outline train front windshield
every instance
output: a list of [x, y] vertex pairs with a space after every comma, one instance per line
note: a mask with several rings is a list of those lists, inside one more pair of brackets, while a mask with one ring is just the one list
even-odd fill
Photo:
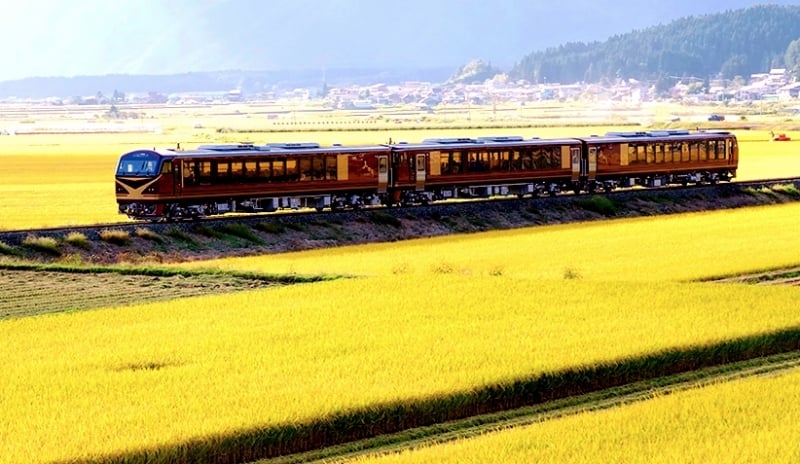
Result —
[[139, 151], [126, 154], [121, 157], [116, 174], [119, 176], [155, 176], [158, 172], [160, 160], [160, 156], [154, 152], [144, 151]]

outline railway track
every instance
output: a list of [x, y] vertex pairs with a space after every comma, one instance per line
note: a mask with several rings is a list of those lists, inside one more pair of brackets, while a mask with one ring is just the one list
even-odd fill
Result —
[[[523, 198], [471, 199], [460, 201], [438, 202], [430, 205], [393, 208], [379, 207], [367, 207], [363, 209], [320, 213], [313, 210], [213, 217], [187, 221], [163, 222], [129, 221], [100, 224], [0, 231], [0, 241], [10, 246], [19, 246], [28, 235], [62, 238], [71, 233], [82, 233], [90, 240], [99, 240], [102, 231], [111, 229], [125, 231], [133, 235], [138, 228], [147, 228], [158, 234], [174, 228], [187, 231], [200, 224], [212, 228], [234, 223], [249, 225], [266, 222], [301, 226], [324, 220], [345, 224], [371, 212], [377, 212], [398, 218], [410, 215], [421, 218], [458, 214], [476, 215], [487, 209], [496, 211], [527, 208], [565, 207], [590, 196], [586, 194], [576, 195], [568, 193], [552, 197]], [[683, 187], [666, 187], [650, 189], [622, 189], [607, 193], [597, 193], [617, 202], [667, 196], [677, 201], [690, 199], [699, 195], [730, 196], [751, 189], [769, 188], [776, 185], [791, 184], [800, 189], [800, 177], [725, 183], [714, 185], [698, 185]]]

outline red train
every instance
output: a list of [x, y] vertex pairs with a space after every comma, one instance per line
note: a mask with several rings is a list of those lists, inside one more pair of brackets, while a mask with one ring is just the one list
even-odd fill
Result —
[[734, 134], [721, 131], [666, 130], [645, 132], [612, 132], [602, 136], [551, 139], [525, 138], [518, 136], [428, 139], [418, 143], [401, 143], [365, 146], [321, 146], [315, 143], [208, 145], [192, 150], [135, 150], [121, 156], [116, 173], [116, 195], [120, 213], [135, 219], [167, 219], [192, 218], [234, 212], [265, 212], [288, 208], [344, 209], [372, 205], [423, 204], [451, 198], [556, 194], [562, 191], [585, 192], [610, 191], [618, 187], [646, 186], [729, 181], [737, 174], [738, 146]]

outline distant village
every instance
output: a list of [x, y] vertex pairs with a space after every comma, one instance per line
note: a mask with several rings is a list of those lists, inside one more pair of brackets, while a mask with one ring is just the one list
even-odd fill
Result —
[[[775, 68], [766, 73], [752, 74], [749, 79], [739, 78], [733, 80], [689, 78], [681, 78], [677, 84], [667, 89], [659, 88], [655, 82], [630, 79], [604, 83], [533, 83], [522, 80], [512, 80], [502, 73], [482, 83], [449, 83], [409, 82], [393, 85], [379, 83], [366, 86], [329, 87], [324, 82], [317, 88], [278, 89], [268, 92], [247, 92], [237, 89], [218, 92], [193, 92], [166, 94], [154, 91], [143, 93], [124, 93], [116, 91], [111, 95], [98, 94], [66, 99], [52, 98], [34, 103], [55, 105], [156, 104], [197, 104], [289, 100], [297, 102], [308, 101], [320, 101], [329, 108], [369, 110], [387, 106], [410, 105], [423, 110], [431, 110], [440, 105], [461, 105], [524, 104], [543, 101], [607, 101], [633, 104], [667, 99], [686, 103], [772, 101], [792, 103], [800, 97], [800, 82], [793, 82], [785, 68]], [[10, 102], [21, 102], [13, 98]]]
[[[482, 83], [467, 84], [457, 83], [405, 82], [397, 85], [377, 84], [366, 86], [303, 88], [248, 95], [237, 89], [221, 93], [163, 95], [156, 93], [129, 97], [130, 103], [162, 103], [183, 104], [242, 101], [285, 100], [304, 101], [321, 100], [330, 108], [370, 110], [386, 106], [413, 105], [422, 110], [431, 110], [440, 105], [462, 105], [523, 104], [541, 101], [608, 101], [634, 103], [663, 100], [665, 96], [654, 83], [631, 79], [608, 83], [587, 84], [533, 83], [522, 80], [511, 80], [505, 75], [499, 75]], [[693, 103], [716, 102], [780, 101], [787, 102], [798, 100], [800, 93], [800, 82], [792, 82], [786, 68], [775, 68], [766, 73], [753, 74], [747, 81], [740, 79], [735, 80], [687, 78], [682, 79], [667, 91], [669, 100]], [[89, 97], [87, 103], [98, 104]]]

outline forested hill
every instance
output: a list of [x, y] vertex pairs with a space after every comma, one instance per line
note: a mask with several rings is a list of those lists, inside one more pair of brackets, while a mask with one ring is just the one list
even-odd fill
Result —
[[525, 56], [510, 72], [513, 77], [527, 79], [535, 82], [568, 83], [581, 81], [592, 82], [618, 78], [651, 79], [667, 79], [671, 77], [691, 76], [706, 78], [721, 73], [723, 77], [748, 76], [753, 73], [766, 72], [772, 67], [784, 67], [784, 56], [790, 43], [800, 37], [800, 6], [765, 5], [716, 14], [686, 17], [666, 24], [615, 36], [604, 42], [582, 43], [569, 43]]

